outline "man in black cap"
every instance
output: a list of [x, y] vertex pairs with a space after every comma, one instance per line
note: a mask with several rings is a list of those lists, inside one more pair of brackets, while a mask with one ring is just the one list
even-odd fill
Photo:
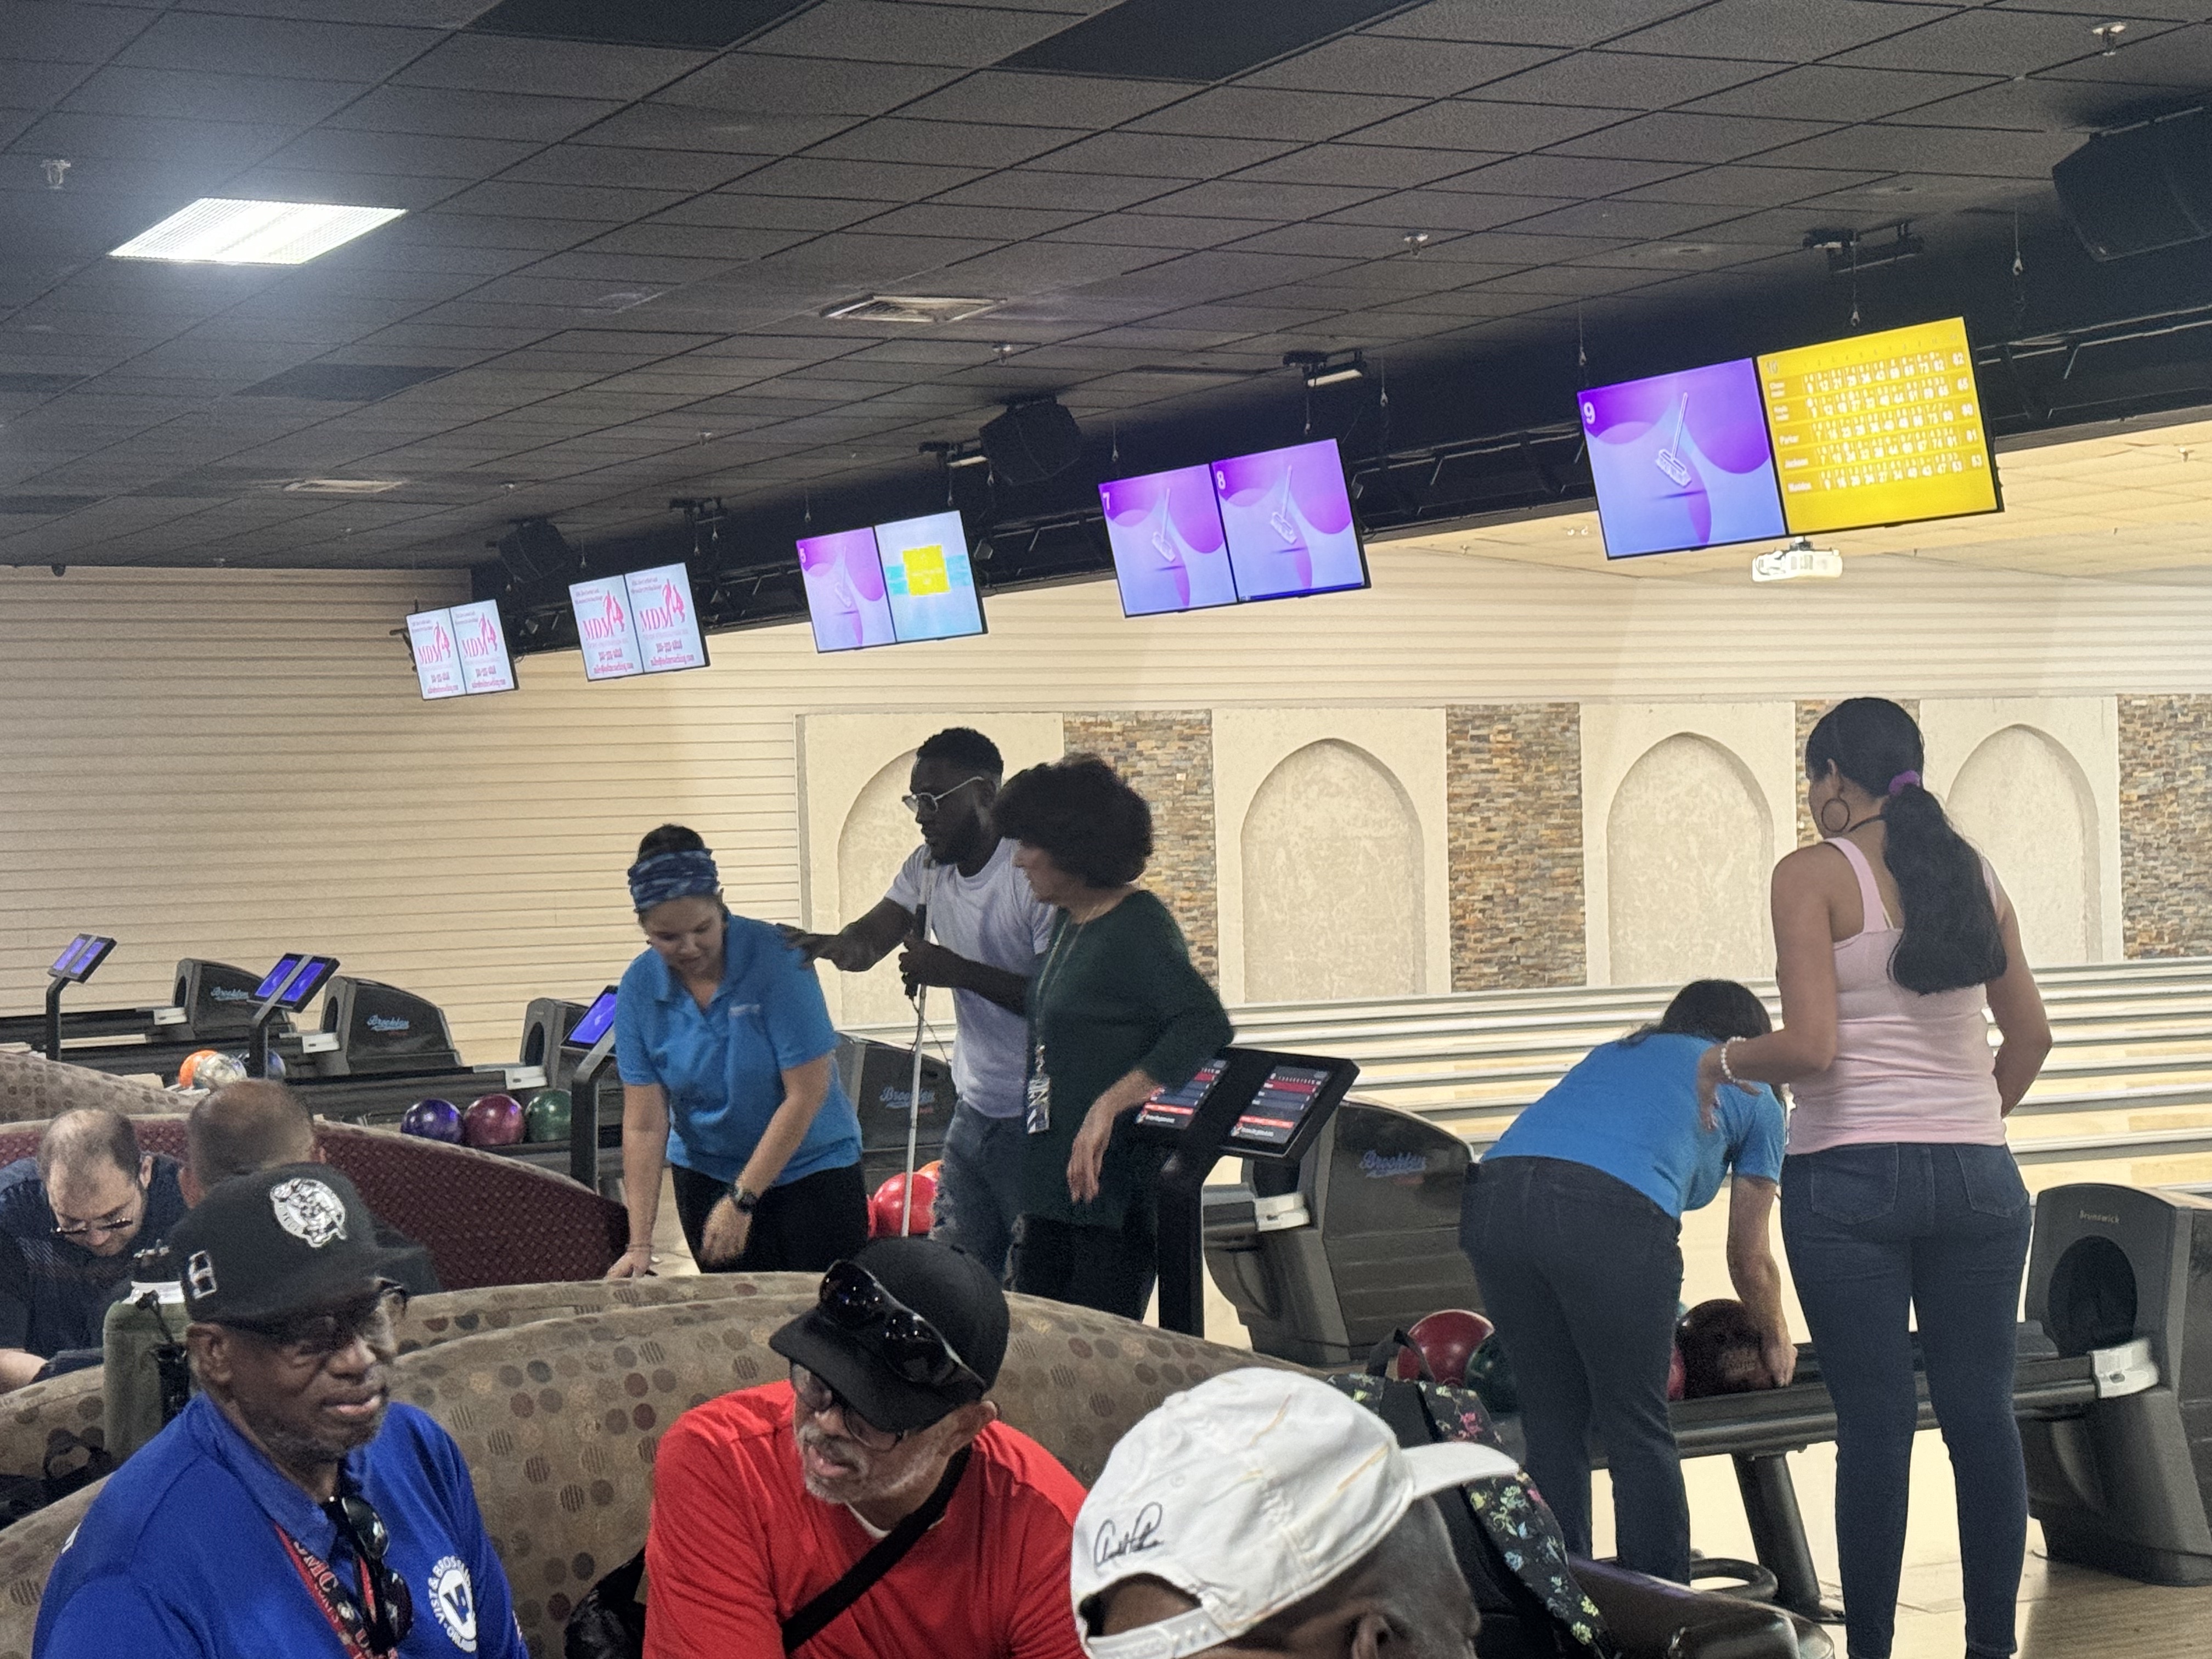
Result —
[[909, 1237], [872, 1241], [824, 1275], [816, 1308], [775, 1333], [769, 1346], [791, 1363], [791, 1381], [734, 1392], [685, 1413], [660, 1443], [647, 1553], [647, 1659], [800, 1653], [806, 1659], [941, 1659], [947, 1655], [1080, 1659], [1065, 1565], [1082, 1488], [1041, 1445], [1001, 1422], [988, 1396], [1006, 1351], [1010, 1319], [1000, 1284], [975, 1259], [939, 1242]]
[[40, 1606], [33, 1649], [43, 1659], [160, 1659], [339, 1651], [351, 1659], [523, 1659], [526, 1651], [458, 1447], [427, 1414], [387, 1400], [403, 1291], [387, 1277], [397, 1253], [376, 1244], [374, 1220], [346, 1176], [321, 1164], [299, 1164], [220, 1182], [172, 1229], [169, 1244], [185, 1289], [189, 1358], [200, 1391], [183, 1413], [109, 1480], [53, 1569]]

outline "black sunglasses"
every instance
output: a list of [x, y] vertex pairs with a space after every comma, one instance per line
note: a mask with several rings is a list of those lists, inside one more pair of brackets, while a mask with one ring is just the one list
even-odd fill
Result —
[[849, 1261], [839, 1261], [830, 1267], [821, 1283], [818, 1311], [840, 1330], [854, 1337], [907, 1382], [937, 1389], [963, 1378], [982, 1390], [987, 1385], [929, 1321], [896, 1299], [870, 1273]]
[[386, 1655], [395, 1652], [412, 1628], [415, 1608], [406, 1581], [385, 1564], [390, 1540], [388, 1531], [375, 1509], [359, 1495], [342, 1492], [321, 1505], [360, 1567], [361, 1591], [357, 1601], [338, 1586], [332, 1594], [339, 1616], [362, 1638], [373, 1654]]
[[270, 1321], [223, 1320], [216, 1322], [256, 1335], [283, 1350], [288, 1357], [301, 1362], [327, 1358], [349, 1347], [356, 1340], [379, 1334], [402, 1317], [409, 1299], [407, 1290], [394, 1282], [380, 1281], [374, 1293], [337, 1309], [294, 1315]]

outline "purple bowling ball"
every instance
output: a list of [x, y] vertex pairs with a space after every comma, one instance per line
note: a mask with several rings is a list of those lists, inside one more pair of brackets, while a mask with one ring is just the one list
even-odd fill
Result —
[[452, 1102], [431, 1097], [417, 1101], [408, 1108], [400, 1122], [401, 1133], [433, 1139], [458, 1144], [464, 1139], [464, 1125], [461, 1113]]

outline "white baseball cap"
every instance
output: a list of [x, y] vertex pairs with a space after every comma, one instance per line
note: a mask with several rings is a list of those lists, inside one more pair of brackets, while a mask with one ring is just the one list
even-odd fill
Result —
[[[1322, 1381], [1299, 1372], [1256, 1368], [1224, 1372], [1164, 1401], [1119, 1441], [1073, 1525], [1071, 1585], [1082, 1646], [1091, 1659], [1182, 1659], [1230, 1641], [1321, 1589], [1374, 1550], [1422, 1497], [1477, 1480], [1514, 1474], [1517, 1466], [1502, 1452], [1470, 1443], [1447, 1443], [1402, 1449], [1382, 1419]], [[1195, 1609], [1113, 1636], [1091, 1635], [1087, 1606], [1105, 1589], [1137, 1576], [1158, 1578], [1195, 1600]]]

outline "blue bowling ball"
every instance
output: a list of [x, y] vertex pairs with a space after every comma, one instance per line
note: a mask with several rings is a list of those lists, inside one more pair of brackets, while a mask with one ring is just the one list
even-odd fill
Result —
[[407, 1109], [400, 1123], [401, 1133], [459, 1145], [464, 1139], [463, 1115], [452, 1102], [433, 1097], [416, 1101]]

